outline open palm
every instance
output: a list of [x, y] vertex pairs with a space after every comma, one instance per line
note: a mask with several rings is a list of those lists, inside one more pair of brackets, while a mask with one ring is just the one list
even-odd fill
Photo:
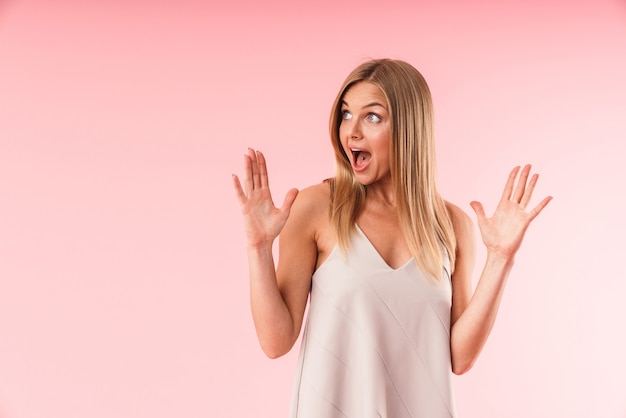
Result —
[[267, 170], [265, 158], [261, 152], [250, 149], [244, 158], [244, 172], [243, 187], [237, 175], [233, 175], [234, 186], [240, 205], [244, 221], [244, 226], [249, 245], [254, 246], [266, 243], [271, 243], [279, 234], [288, 218], [291, 207], [298, 193], [298, 189], [292, 189], [287, 193], [282, 207], [276, 208], [273, 202], [269, 188]]
[[492, 217], [488, 218], [485, 214], [482, 204], [473, 200], [470, 204], [476, 213], [483, 242], [489, 250], [506, 257], [513, 257], [519, 248], [530, 222], [539, 214], [552, 198], [551, 196], [546, 197], [530, 211], [526, 210], [539, 176], [535, 173], [528, 181], [531, 165], [526, 165], [522, 170], [516, 186], [517, 175], [520, 171], [520, 167], [513, 168], [507, 181], [500, 201]]

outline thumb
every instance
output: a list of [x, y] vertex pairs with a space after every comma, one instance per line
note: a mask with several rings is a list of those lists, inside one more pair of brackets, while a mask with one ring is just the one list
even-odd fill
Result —
[[288, 217], [291, 208], [299, 192], [298, 189], [293, 189], [289, 190], [286, 195], [283, 203], [280, 209], [281, 212], [285, 212]]
[[480, 220], [486, 218], [485, 212], [483, 207], [481, 203], [477, 201], [473, 201], [469, 203], [471, 204], [470, 205], [476, 214], [479, 221]]

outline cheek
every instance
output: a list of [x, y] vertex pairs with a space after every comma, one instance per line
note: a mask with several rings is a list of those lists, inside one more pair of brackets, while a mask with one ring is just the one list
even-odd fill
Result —
[[345, 138], [344, 131], [343, 131], [340, 126], [338, 133], [338, 146], [339, 150], [345, 154], [347, 149], [347, 141]]
[[342, 143], [344, 142], [345, 134], [345, 129], [341, 126], [340, 126], [338, 131], [339, 139]]
[[376, 144], [376, 149], [377, 153], [382, 160], [384, 160], [388, 161], [390, 154], [390, 143], [388, 137], [385, 135], [380, 135], [380, 136], [375, 139], [377, 139]]
[[345, 122], [341, 122], [343, 123], [340, 123], [338, 133], [339, 131], [339, 139], [343, 142], [344, 142], [346, 135], [347, 127]]
[[339, 128], [338, 134], [338, 138], [341, 145], [344, 149], [347, 147], [347, 140], [348, 142], [347, 135], [347, 130], [343, 124]]

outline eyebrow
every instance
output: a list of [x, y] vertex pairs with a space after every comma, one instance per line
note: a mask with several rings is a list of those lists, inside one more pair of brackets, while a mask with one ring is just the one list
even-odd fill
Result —
[[[378, 106], [383, 108], [386, 109], [386, 106], [383, 105], [377, 102], [372, 102], [362, 107], [365, 108], [374, 107]], [[344, 100], [341, 101], [342, 105], [350, 106], [349, 105], [345, 100]]]

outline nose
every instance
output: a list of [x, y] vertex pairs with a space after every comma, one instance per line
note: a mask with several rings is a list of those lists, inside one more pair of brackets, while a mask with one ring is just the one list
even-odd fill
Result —
[[362, 135], [361, 130], [359, 125], [360, 124], [355, 121], [350, 121], [350, 123], [347, 123], [346, 129], [346, 133], [349, 139], [357, 139], [362, 137]]

